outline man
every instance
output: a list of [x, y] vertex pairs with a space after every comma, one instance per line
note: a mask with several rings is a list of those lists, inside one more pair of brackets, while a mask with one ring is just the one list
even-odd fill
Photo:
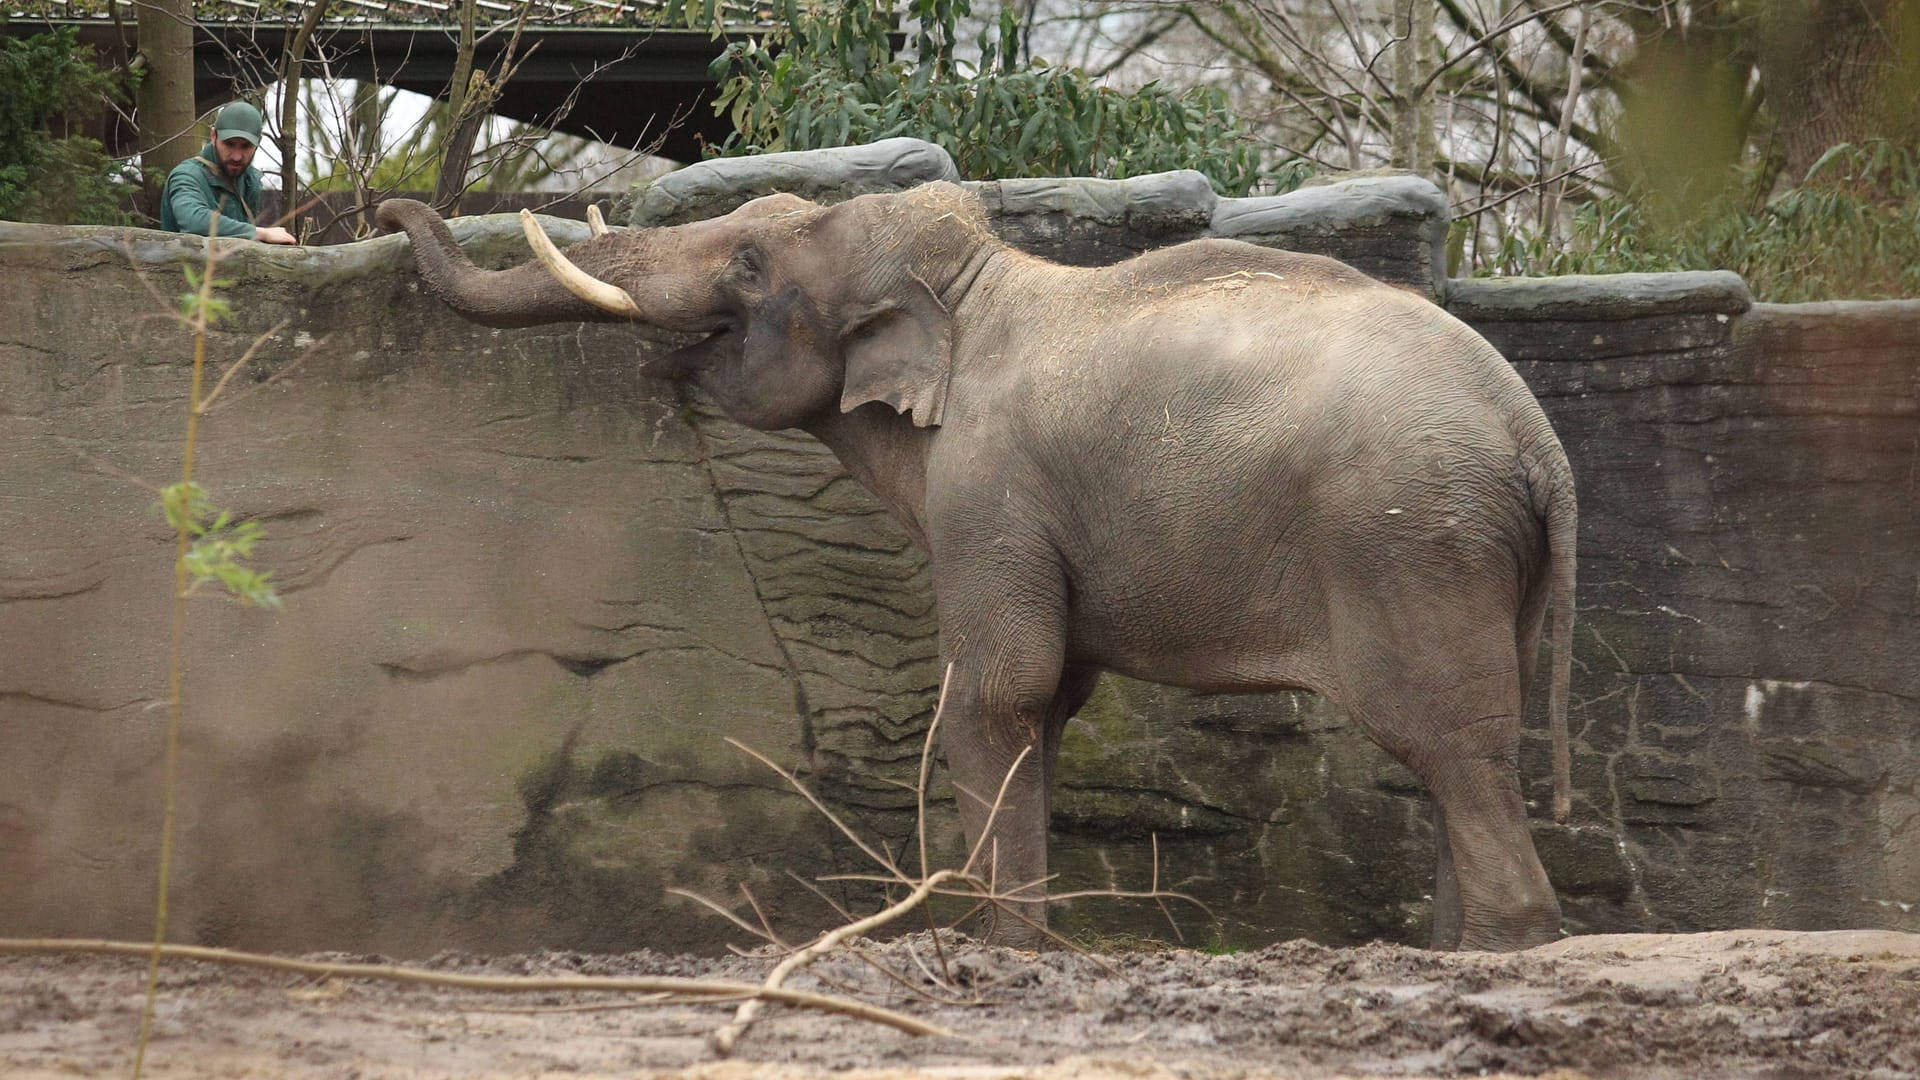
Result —
[[212, 215], [218, 214], [218, 235], [245, 238], [273, 244], [294, 244], [298, 242], [287, 229], [253, 224], [261, 202], [262, 187], [259, 172], [251, 166], [264, 125], [260, 110], [245, 102], [234, 102], [221, 109], [215, 116], [209, 143], [199, 154], [177, 165], [168, 175], [161, 206], [160, 225], [162, 230], [207, 235], [212, 227]]

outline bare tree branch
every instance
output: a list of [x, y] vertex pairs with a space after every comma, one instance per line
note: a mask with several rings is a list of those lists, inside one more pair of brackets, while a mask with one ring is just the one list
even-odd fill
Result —
[[[313, 961], [225, 949], [169, 944], [157, 949], [162, 957], [287, 972], [317, 978], [357, 979], [443, 987], [489, 993], [584, 992], [663, 995], [662, 1001], [714, 1000], [744, 997], [836, 1013], [889, 1026], [915, 1035], [949, 1036], [953, 1033], [931, 1023], [862, 1002], [754, 984], [670, 977], [510, 976], [469, 975], [401, 966]], [[149, 944], [86, 939], [0, 939], [0, 954], [67, 955], [80, 953], [145, 957], [156, 950]]]

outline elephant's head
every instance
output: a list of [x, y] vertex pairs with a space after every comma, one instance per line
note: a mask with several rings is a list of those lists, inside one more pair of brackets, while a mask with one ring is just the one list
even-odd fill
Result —
[[951, 369], [954, 305], [987, 256], [997, 249], [976, 201], [955, 185], [935, 184], [901, 194], [866, 196], [827, 208], [787, 194], [762, 197], [721, 218], [673, 227], [603, 233], [559, 252], [524, 211], [528, 237], [541, 261], [505, 271], [480, 271], [461, 253], [441, 219], [426, 206], [409, 200], [388, 200], [378, 210], [382, 227], [407, 231], [423, 276], [436, 294], [467, 318], [497, 327], [571, 321], [629, 321], [705, 337], [649, 365], [648, 374], [687, 379], [704, 389], [736, 421], [766, 430], [803, 425], [810, 417], [882, 401], [923, 426], [939, 424]]

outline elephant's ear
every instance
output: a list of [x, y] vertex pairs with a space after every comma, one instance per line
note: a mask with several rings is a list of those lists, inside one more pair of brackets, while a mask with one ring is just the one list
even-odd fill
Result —
[[952, 319], [946, 308], [926, 285], [915, 278], [901, 295], [857, 308], [848, 319], [840, 339], [845, 368], [841, 408], [848, 412], [870, 401], [884, 402], [902, 414], [910, 414], [915, 426], [927, 427], [940, 425], [952, 367]]

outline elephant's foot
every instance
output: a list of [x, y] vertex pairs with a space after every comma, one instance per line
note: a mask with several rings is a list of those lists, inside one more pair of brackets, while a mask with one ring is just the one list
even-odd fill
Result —
[[1561, 938], [1561, 912], [1557, 901], [1549, 891], [1544, 897], [1529, 897], [1520, 905], [1490, 914], [1484, 919], [1466, 918], [1456, 948], [1461, 951], [1513, 952], [1556, 941]]
[[1039, 951], [1048, 947], [1052, 940], [1046, 933], [1046, 905], [1044, 901], [1022, 901], [1005, 900], [988, 908], [974, 921], [977, 931], [983, 943], [1031, 951]]

